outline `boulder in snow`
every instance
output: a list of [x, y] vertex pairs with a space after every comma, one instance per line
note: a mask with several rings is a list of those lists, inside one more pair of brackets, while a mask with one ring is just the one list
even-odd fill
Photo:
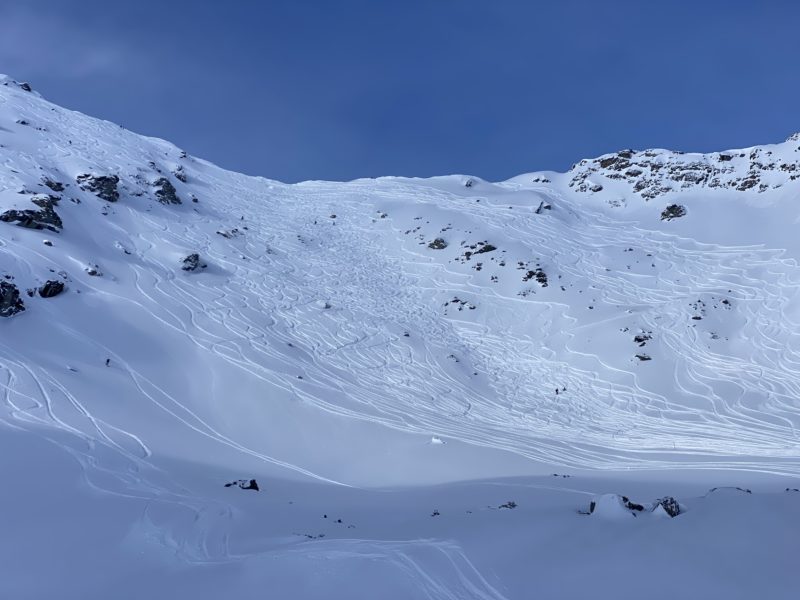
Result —
[[119, 192], [117, 187], [119, 182], [119, 177], [116, 175], [103, 175], [83, 174], [76, 177], [77, 182], [82, 189], [93, 193], [100, 198], [109, 202], [115, 202], [119, 200]]
[[201, 262], [200, 257], [198, 253], [192, 253], [184, 258], [182, 262], [182, 270], [192, 272], [190, 271], [195, 271], [198, 269], [203, 269], [207, 267], [206, 264]]
[[53, 232], [58, 233], [63, 226], [61, 219], [54, 209], [59, 200], [56, 196], [38, 195], [32, 198], [32, 202], [38, 206], [40, 210], [30, 209], [21, 210], [11, 209], [0, 214], [0, 221], [12, 223], [16, 222], [18, 226], [26, 228], [39, 230], [46, 229]]
[[50, 298], [58, 295], [64, 291], [65, 287], [64, 283], [60, 281], [56, 280], [47, 280], [38, 290], [39, 295], [44, 298]]
[[0, 281], [0, 317], [9, 317], [25, 310], [24, 304], [20, 296], [19, 290], [16, 285], [8, 281]]
[[644, 511], [644, 506], [630, 501], [628, 497], [615, 494], [603, 494], [594, 498], [590, 503], [588, 514], [596, 515], [602, 518], [613, 519], [625, 519], [632, 516], [636, 516], [636, 513]]
[[177, 191], [173, 184], [165, 177], [161, 177], [153, 184], [156, 188], [155, 194], [159, 202], [163, 204], [180, 204], [182, 203], [180, 199], [177, 195]]
[[675, 218], [682, 217], [686, 215], [686, 209], [684, 206], [676, 204], [671, 204], [664, 209], [661, 214], [661, 220], [665, 220], [669, 221]]
[[224, 484], [225, 487], [232, 487], [236, 486], [244, 490], [248, 490], [261, 491], [255, 479], [241, 479]]

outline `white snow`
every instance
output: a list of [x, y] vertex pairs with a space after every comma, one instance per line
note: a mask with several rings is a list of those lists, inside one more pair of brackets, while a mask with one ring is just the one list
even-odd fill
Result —
[[[462, 176], [287, 184], [225, 171], [168, 144], [54, 105], [2, 76], [0, 88], [0, 210], [38, 210], [33, 194], [56, 196], [62, 231], [35, 230], [0, 221], [0, 275], [18, 287], [26, 310], [0, 321], [0, 598], [282, 597], [305, 598], [794, 598], [800, 512], [800, 477], [800, 204], [798, 141], [705, 155], [680, 155], [660, 150], [630, 158], [658, 162], [651, 175], [627, 175], [583, 160], [569, 173], [535, 173], [496, 184]], [[636, 518], [618, 502], [621, 493], [644, 506], [673, 495], [687, 511], [672, 519], [660, 508]], [[79, 175], [118, 176], [119, 201], [107, 202], [76, 181]], [[165, 176], [183, 203], [160, 204], [154, 183]], [[66, 290], [53, 298], [25, 294], [50, 280], [64, 281]], [[668, 204], [684, 205], [687, 215], [667, 221], [659, 217]], [[257, 478], [259, 492], [223, 484]], [[646, 176], [646, 192], [672, 186], [648, 199], [635, 186]], [[197, 252], [199, 268], [183, 271], [183, 259]], [[744, 191], [736, 188], [753, 175], [759, 182]], [[598, 518], [584, 515], [594, 497]]]

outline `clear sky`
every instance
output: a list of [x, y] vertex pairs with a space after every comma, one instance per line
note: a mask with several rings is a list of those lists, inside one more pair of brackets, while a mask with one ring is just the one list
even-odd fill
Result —
[[30, 82], [52, 102], [121, 124], [136, 132], [166, 138], [193, 154], [232, 169], [286, 181], [393, 175], [473, 174], [493, 181], [541, 169], [565, 170], [578, 159], [629, 147], [708, 151], [779, 141], [800, 127], [800, 2], [793, 0], [583, 0], [538, 1], [470, 0], [134, 0], [0, 0], [0, 71]]

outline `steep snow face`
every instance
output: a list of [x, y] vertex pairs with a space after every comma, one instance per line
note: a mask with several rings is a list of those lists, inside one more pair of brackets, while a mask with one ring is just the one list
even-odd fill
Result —
[[[2, 275], [19, 289], [26, 310], [3, 322], [9, 392], [42, 404], [41, 380], [53, 380], [62, 403], [80, 397], [87, 413], [129, 432], [115, 411], [140, 407], [144, 421], [164, 421], [163, 436], [136, 429], [137, 448], [171, 447], [172, 426], [189, 427], [238, 451], [264, 455], [275, 406], [303, 405], [345, 418], [508, 450], [543, 462], [577, 467], [732, 466], [797, 473], [799, 371], [797, 235], [797, 141], [712, 155], [678, 155], [664, 151], [624, 152], [580, 164], [568, 175], [522, 176], [501, 185], [458, 176], [424, 180], [388, 178], [343, 184], [318, 182], [289, 185], [230, 173], [188, 156], [173, 146], [57, 107], [6, 81], [2, 88]], [[66, 284], [58, 298], [44, 298], [36, 291], [50, 279]], [[310, 470], [345, 476], [320, 456]], [[737, 185], [757, 171], [762, 185]], [[588, 189], [601, 178], [603, 191]]]
[[[800, 475], [800, 267], [798, 141], [706, 155], [626, 151], [577, 164], [569, 173], [531, 173], [498, 184], [464, 176], [286, 184], [224, 171], [169, 144], [50, 104], [25, 86], [3, 77], [0, 81], [0, 361], [0, 451], [5, 456], [40, 456], [34, 467], [58, 486], [62, 504], [91, 524], [98, 493], [107, 501], [114, 527], [89, 526], [91, 545], [178, 556], [192, 564], [225, 565], [267, 556], [273, 573], [298, 575], [333, 555], [346, 566], [339, 583], [377, 555], [383, 563], [375, 582], [396, 582], [395, 597], [507, 597], [525, 597], [524, 565], [480, 554], [483, 536], [471, 537], [474, 565], [454, 539], [465, 520], [430, 531], [432, 503], [450, 506], [466, 492], [457, 486], [439, 496], [346, 494], [332, 483], [360, 486], [410, 485], [582, 469], [717, 469]], [[382, 501], [388, 506], [366, 517], [371, 535], [308, 524], [311, 512], [328, 506], [371, 506]], [[570, 514], [600, 489], [586, 481], [529, 498], [552, 506], [572, 494]], [[460, 514], [505, 502], [475, 483]], [[40, 477], [9, 461], [5, 477], [45, 494]], [[6, 497], [9, 509], [36, 518], [23, 493]], [[422, 522], [403, 512], [396, 527], [389, 527], [396, 504], [424, 512]], [[262, 491], [222, 485], [257, 476]], [[768, 568], [776, 596], [782, 592], [779, 561]], [[270, 490], [262, 478], [277, 478], [268, 507], [253, 499]], [[505, 483], [487, 489], [525, 493], [527, 484]], [[291, 514], [299, 495], [323, 500]], [[56, 536], [67, 540], [74, 533], [62, 518]], [[485, 513], [478, 528], [494, 528], [496, 513]], [[626, 549], [644, 556], [640, 545], [626, 537]], [[504, 532], [516, 532], [521, 522], [506, 520]], [[556, 538], [574, 526], [565, 516]], [[258, 522], [281, 516], [263, 532]], [[480, 565], [500, 574], [489, 582]], [[785, 515], [792, 500], [776, 501]], [[791, 556], [791, 540], [778, 543]]]

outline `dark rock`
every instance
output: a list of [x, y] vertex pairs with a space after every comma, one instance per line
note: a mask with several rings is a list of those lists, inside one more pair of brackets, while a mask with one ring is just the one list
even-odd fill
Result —
[[98, 265], [94, 264], [95, 265], [87, 265], [84, 269], [87, 274], [91, 276], [95, 276], [99, 277], [102, 276], [102, 272], [100, 270]]
[[447, 242], [441, 238], [436, 238], [428, 244], [428, 247], [435, 250], [444, 249], [448, 246]]
[[665, 220], [669, 221], [675, 218], [682, 217], [686, 215], [686, 210], [684, 206], [676, 204], [671, 204], [664, 209], [661, 214], [661, 220]]
[[516, 502], [514, 501], [508, 501], [508, 502], [499, 506], [498, 508], [502, 509], [504, 508], [509, 509], [513, 509], [517, 507], [518, 506]]
[[64, 184], [60, 182], [49, 179], [45, 179], [43, 182], [45, 186], [46, 186], [55, 192], [63, 192], [65, 188]]
[[224, 487], [231, 487], [236, 486], [244, 490], [248, 490], [261, 491], [255, 479], [241, 479], [235, 481], [224, 484]]
[[24, 304], [21, 298], [17, 286], [8, 281], [0, 281], [0, 317], [9, 317], [25, 310]]
[[646, 354], [636, 354], [635, 357], [641, 361], [649, 361], [653, 359], [648, 355]]
[[538, 267], [534, 270], [528, 270], [526, 274], [523, 277], [523, 282], [527, 282], [531, 279], [535, 279], [542, 287], [548, 287], [548, 278], [545, 272], [540, 268]]
[[474, 254], [478, 254], [491, 252], [497, 249], [494, 245], [487, 243], [485, 243], [485, 244], [475, 251]]
[[179, 166], [174, 172], [173, 170], [173, 175], [180, 181], [184, 183], [186, 183], [188, 179], [185, 171], [182, 166]]
[[53, 196], [37, 196], [32, 199], [33, 203], [40, 207], [40, 210], [20, 210], [12, 209], [0, 214], [0, 221], [9, 222], [16, 222], [18, 226], [26, 228], [39, 230], [46, 229], [58, 233], [63, 226], [61, 219], [55, 211], [54, 206], [58, 203], [58, 198]]
[[193, 253], [184, 258], [182, 262], [182, 270], [187, 271], [195, 271], [199, 268], [203, 269], [207, 267], [207, 265], [201, 262], [200, 257], [198, 253]]
[[745, 191], [754, 187], [761, 181], [756, 175], [752, 175], [741, 181], [741, 183], [735, 188], [739, 191]]
[[109, 202], [115, 202], [119, 200], [119, 194], [118, 189], [119, 177], [115, 175], [103, 175], [81, 174], [76, 179], [78, 184], [83, 190], [92, 192], [100, 198]]
[[622, 495], [622, 501], [624, 506], [630, 510], [642, 512], [644, 510], [644, 506], [640, 504], [630, 501], [628, 497]]
[[43, 209], [53, 209], [56, 205], [57, 207], [61, 197], [52, 195], [36, 195], [31, 198], [31, 202], [37, 206]]
[[163, 204], [180, 204], [182, 203], [173, 184], [165, 177], [160, 177], [153, 185], [157, 188], [155, 194], [159, 202]]
[[670, 496], [666, 496], [656, 501], [656, 507], [660, 505], [664, 510], [670, 517], [675, 517], [679, 515], [682, 511], [679, 503], [674, 498]]
[[26, 82], [19, 82], [18, 85], [19, 88], [27, 92], [32, 92], [32, 88], [30, 84]]
[[50, 298], [58, 295], [64, 291], [65, 287], [64, 283], [60, 281], [56, 280], [47, 280], [38, 290], [40, 296], [44, 298]]
[[721, 490], [733, 490], [738, 491], [743, 493], [752, 494], [751, 490], [746, 488], [742, 488], [737, 486], [723, 486], [719, 487], [715, 487], [710, 489], [708, 493], [712, 493]]

